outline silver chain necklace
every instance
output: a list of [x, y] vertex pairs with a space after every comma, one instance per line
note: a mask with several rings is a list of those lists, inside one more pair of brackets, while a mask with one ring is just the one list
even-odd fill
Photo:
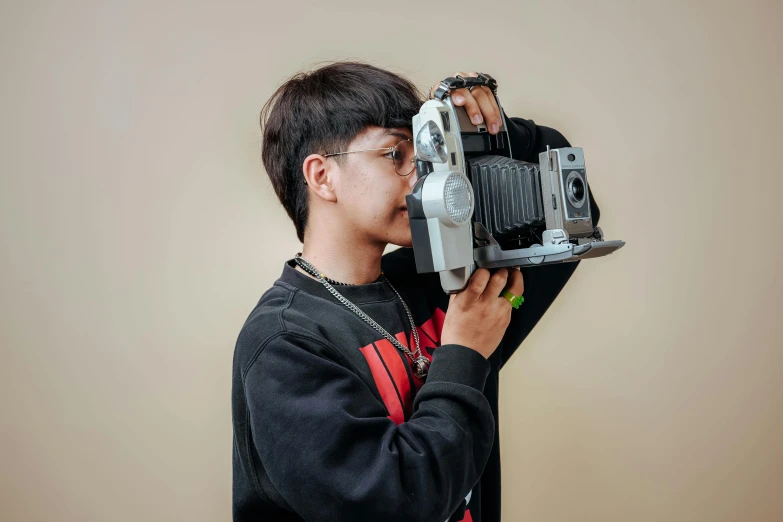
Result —
[[299, 266], [309, 273], [314, 275], [329, 292], [339, 301], [351, 310], [364, 321], [371, 326], [382, 335], [390, 342], [410, 358], [413, 368], [414, 374], [421, 379], [425, 379], [427, 375], [429, 366], [429, 360], [425, 357], [421, 355], [419, 336], [411, 313], [405, 302], [389, 280], [384, 277], [383, 278], [389, 285], [401, 301], [409, 320], [415, 341], [416, 351], [412, 352], [371, 318], [350, 301], [340, 294], [311, 263], [301, 256], [301, 253], [297, 253], [294, 259]]

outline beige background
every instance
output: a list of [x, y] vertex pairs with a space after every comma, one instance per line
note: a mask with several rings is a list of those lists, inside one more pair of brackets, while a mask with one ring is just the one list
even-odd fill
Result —
[[778, 2], [571, 2], [366, 3], [236, 2], [4, 2], [0, 16], [2, 140], [0, 195], [0, 406], [0, 519], [7, 521], [230, 521], [231, 473], [230, 377], [233, 342], [248, 312], [300, 245], [260, 166], [258, 112], [285, 77], [325, 59], [360, 58], [410, 76], [422, 89], [461, 68], [495, 74], [507, 112], [556, 127], [584, 149], [606, 236], [628, 240], [626, 248], [607, 259], [587, 261], [502, 374], [503, 520], [564, 521], [783, 521], [783, 348], [781, 212], [783, 10]]

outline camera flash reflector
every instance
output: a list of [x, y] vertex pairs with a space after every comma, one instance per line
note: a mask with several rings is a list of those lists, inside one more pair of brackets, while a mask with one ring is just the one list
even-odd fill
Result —
[[443, 135], [435, 123], [430, 119], [420, 130], [417, 135], [416, 142], [417, 155], [419, 159], [436, 163], [446, 163], [448, 158], [445, 144], [445, 140]]
[[452, 220], [458, 225], [462, 225], [471, 217], [473, 208], [472, 194], [472, 190], [467, 178], [458, 174], [450, 175], [445, 183], [444, 194], [446, 210]]

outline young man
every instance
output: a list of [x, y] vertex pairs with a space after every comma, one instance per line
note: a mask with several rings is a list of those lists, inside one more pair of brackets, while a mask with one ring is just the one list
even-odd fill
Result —
[[[407, 79], [363, 63], [341, 62], [295, 76], [279, 88], [262, 112], [263, 163], [278, 196], [295, 225], [304, 252], [285, 262], [281, 276], [259, 301], [240, 332], [235, 351], [232, 400], [234, 437], [234, 521], [475, 521], [500, 521], [500, 461], [497, 423], [499, 370], [549, 307], [577, 266], [572, 263], [519, 270], [475, 271], [467, 289], [450, 297], [442, 291], [438, 274], [416, 274], [405, 198], [417, 179], [412, 160], [412, 118], [422, 105], [421, 95]], [[536, 162], [539, 151], [570, 145], [560, 133], [526, 120], [510, 117], [506, 121], [514, 157]], [[497, 106], [486, 87], [453, 92], [455, 103], [465, 106], [472, 118], [483, 118], [493, 134], [500, 115]], [[500, 293], [525, 294], [525, 304], [516, 311]], [[383, 256], [387, 243], [404, 247]], [[598, 207], [592, 206], [594, 221], [598, 220]]]

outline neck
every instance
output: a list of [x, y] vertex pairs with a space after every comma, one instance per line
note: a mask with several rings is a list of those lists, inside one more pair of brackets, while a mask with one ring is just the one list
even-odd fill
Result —
[[[322, 234], [308, 234], [305, 238], [302, 255], [307, 260], [321, 273], [329, 278], [340, 282], [359, 285], [375, 282], [381, 274], [381, 259], [386, 245], [359, 240], [347, 234], [342, 235]], [[297, 270], [315, 278], [309, 274], [297, 266]]]

